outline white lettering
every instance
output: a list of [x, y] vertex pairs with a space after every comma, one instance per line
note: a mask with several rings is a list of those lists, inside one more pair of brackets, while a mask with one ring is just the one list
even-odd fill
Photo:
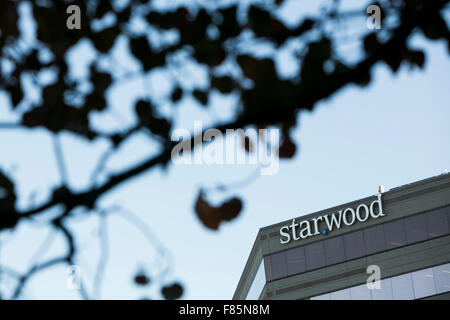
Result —
[[[362, 204], [358, 206], [356, 212], [357, 219], [361, 222], [365, 222], [369, 217], [369, 209], [366, 204]], [[366, 213], [365, 218], [362, 218], [360, 214], [361, 207], [362, 209], [363, 207]]]
[[[325, 235], [330, 231], [341, 228], [341, 222], [343, 221], [344, 225], [349, 226], [353, 225], [356, 221], [363, 222], [367, 221], [371, 217], [375, 219], [385, 216], [382, 201], [382, 194], [378, 193], [376, 201], [375, 199], [369, 206], [365, 204], [361, 204], [357, 206], [356, 210], [350, 207], [331, 214], [315, 217], [310, 220], [304, 220], [298, 223], [293, 219], [291, 224], [286, 226], [281, 227], [280, 232], [281, 237], [280, 242], [283, 244], [290, 242], [291, 238], [289, 231], [291, 228], [292, 239], [295, 240], [304, 239], [314, 235], [322, 234]], [[320, 230], [319, 222], [325, 221], [328, 230], [326, 229]], [[310, 228], [312, 223], [314, 230]], [[299, 231], [297, 234], [297, 227], [299, 227]]]
[[[348, 208], [344, 210], [343, 217], [344, 224], [348, 226], [352, 225], [355, 221], [356, 217], [355, 216], [355, 212], [352, 208]], [[347, 213], [350, 212], [351, 214], [351, 218], [350, 223], [347, 219]]]
[[333, 224], [337, 225], [336, 226], [336, 229], [339, 229], [341, 224], [342, 212], [342, 210], [338, 212], [338, 217], [337, 219], [335, 214], [332, 214], [331, 217], [331, 223], [329, 219], [328, 220], [328, 215], [326, 215], [324, 216], [326, 224], [327, 224], [329, 231], [332, 231], [333, 229]]
[[[280, 240], [281, 244], [284, 244], [290, 242], [289, 226], [285, 226], [280, 229], [280, 234], [281, 236], [286, 238], [285, 240], [281, 239]], [[283, 230], [287, 230], [288, 231], [283, 231]]]
[[[382, 204], [381, 194], [378, 194], [377, 199], [378, 200], [373, 201], [370, 206], [370, 215], [375, 219], [376, 219], [378, 218], [386, 215], [383, 213], [383, 209]], [[378, 207], [378, 214], [376, 214], [374, 208], [377, 203]]]
[[[302, 239], [306, 238], [310, 236], [312, 236], [310, 225], [310, 222], [306, 220], [303, 220], [299, 225], [301, 229], [300, 232], [300, 236]], [[301, 226], [306, 225], [303, 227]]]

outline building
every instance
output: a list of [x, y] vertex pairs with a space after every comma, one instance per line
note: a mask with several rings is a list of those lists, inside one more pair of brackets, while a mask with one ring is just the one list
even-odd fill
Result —
[[357, 300], [374, 299], [450, 299], [450, 174], [438, 176], [385, 191], [380, 187], [379, 194], [318, 212], [279, 223], [260, 229], [234, 295], [232, 299], [353, 299]]

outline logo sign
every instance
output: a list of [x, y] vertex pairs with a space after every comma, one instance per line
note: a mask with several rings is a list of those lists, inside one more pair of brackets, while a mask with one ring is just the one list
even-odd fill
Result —
[[379, 193], [376, 200], [372, 202], [368, 207], [366, 204], [361, 204], [354, 208], [347, 208], [334, 213], [315, 217], [310, 220], [304, 220], [298, 223], [293, 218], [291, 224], [284, 226], [280, 228], [280, 240], [281, 244], [286, 244], [293, 240], [298, 240], [321, 234], [325, 235], [333, 230], [337, 230], [344, 226], [350, 226], [357, 222], [366, 222], [369, 218], [376, 219], [385, 216], [382, 204], [382, 194]]

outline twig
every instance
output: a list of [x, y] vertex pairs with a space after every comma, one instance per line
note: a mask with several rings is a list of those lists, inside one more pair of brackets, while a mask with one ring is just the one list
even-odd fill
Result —
[[67, 169], [65, 165], [64, 158], [61, 146], [59, 139], [57, 135], [54, 135], [52, 138], [55, 155], [57, 161], [58, 169], [60, 173], [60, 177], [63, 184], [66, 185], [68, 184], [68, 180]]
[[96, 299], [100, 299], [101, 287], [104, 276], [104, 274], [106, 267], [109, 254], [108, 237], [108, 233], [107, 216], [104, 212], [100, 212], [99, 230], [100, 250], [99, 262], [98, 263], [94, 281], [94, 296]]

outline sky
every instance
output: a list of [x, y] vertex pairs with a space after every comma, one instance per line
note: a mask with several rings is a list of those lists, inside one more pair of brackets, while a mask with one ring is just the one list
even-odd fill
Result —
[[[185, 288], [184, 299], [231, 299], [245, 265], [259, 228], [375, 194], [382, 183], [386, 190], [422, 179], [441, 174], [450, 168], [450, 112], [449, 103], [450, 61], [446, 45], [441, 42], [424, 42], [420, 36], [412, 39], [413, 43], [426, 49], [427, 58], [424, 70], [412, 70], [404, 64], [396, 75], [392, 75], [387, 66], [379, 63], [373, 72], [373, 82], [366, 88], [349, 86], [331, 98], [318, 104], [313, 112], [301, 112], [293, 136], [300, 149], [292, 160], [281, 160], [278, 174], [259, 176], [249, 184], [218, 197], [237, 195], [244, 199], [244, 209], [238, 218], [222, 225], [218, 231], [208, 231], [196, 217], [193, 208], [199, 188], [241, 181], [254, 172], [255, 165], [172, 165], [166, 170], [153, 170], [120, 186], [101, 199], [101, 206], [121, 205], [148, 225], [154, 237], [170, 252], [174, 266], [166, 281], [180, 281]], [[22, 209], [32, 201], [43, 201], [48, 195], [43, 187], [58, 184], [59, 178], [53, 153], [51, 136], [43, 130], [0, 132], [0, 167], [19, 181], [18, 188], [21, 198], [19, 205]], [[99, 297], [106, 299], [160, 298], [156, 285], [140, 288], [132, 283], [133, 275], [141, 268], [152, 270], [155, 248], [136, 227], [118, 215], [112, 215], [108, 220], [109, 247], [106, 271]], [[21, 223], [18, 229], [0, 235], [0, 263], [23, 271], [31, 265], [30, 258], [48, 234], [49, 229], [39, 221]], [[92, 144], [65, 132], [60, 137], [72, 187], [82, 191], [89, 183], [89, 173], [95, 168], [95, 161], [107, 145], [99, 141]], [[99, 251], [98, 218], [82, 215], [70, 224], [77, 232], [77, 243], [82, 251], [76, 258], [89, 292], [94, 292], [89, 283], [94, 277]], [[43, 299], [78, 299], [78, 293], [67, 288], [67, 271], [64, 265], [40, 273], [27, 284], [24, 297]], [[119, 170], [155, 151], [155, 146], [143, 135], [136, 135], [107, 166], [111, 171]], [[110, 93], [109, 100], [116, 111], [121, 114], [124, 127], [133, 121], [131, 115], [121, 108], [132, 100], [135, 83], [131, 82]], [[210, 116], [187, 100], [179, 112], [178, 127], [192, 128], [194, 120], [211, 121]], [[45, 255], [34, 257], [38, 261], [65, 251], [64, 242], [56, 234], [54, 243]], [[217, 98], [214, 117], [226, 117], [229, 102]], [[13, 117], [10, 110], [0, 109], [0, 122]], [[0, 102], [5, 104], [6, 98], [0, 94]], [[10, 288], [14, 283], [8, 280], [5, 286]]]

